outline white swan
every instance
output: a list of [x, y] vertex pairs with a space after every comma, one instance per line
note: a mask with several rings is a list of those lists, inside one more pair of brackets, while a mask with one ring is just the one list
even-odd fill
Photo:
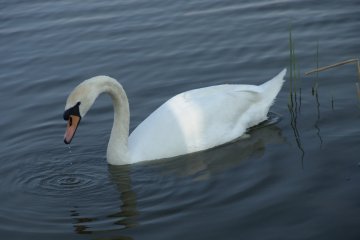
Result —
[[105, 76], [99, 76], [86, 80], [77, 86], [68, 97], [65, 108], [64, 119], [68, 121], [64, 139], [64, 143], [70, 144], [81, 118], [85, 116], [99, 94], [107, 93], [111, 96], [114, 107], [114, 120], [107, 151], [107, 159], [108, 163], [116, 165], [128, 164], [148, 160], [167, 158], [200, 151], [218, 146], [234, 140], [243, 135], [248, 128], [266, 120], [269, 109], [282, 86], [287, 69], [283, 69], [277, 76], [260, 86], [248, 85], [220, 85], [196, 89], [181, 93], [168, 100], [157, 109], [147, 118], [129, 135], [129, 106], [126, 94], [122, 86], [115, 79]]

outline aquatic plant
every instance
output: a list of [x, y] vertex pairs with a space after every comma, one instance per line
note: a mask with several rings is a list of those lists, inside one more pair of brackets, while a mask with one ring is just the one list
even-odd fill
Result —
[[359, 59], [350, 59], [348, 60], [347, 60], [339, 62], [329, 65], [322, 67], [317, 67], [317, 68], [312, 70], [305, 73], [305, 75], [309, 75], [315, 73], [317, 73], [323, 71], [340, 66], [347, 64], [349, 64], [356, 63], [358, 72], [359, 83], [360, 81], [360, 70]]
[[[319, 75], [317, 71], [316, 74], [316, 78], [313, 85], [312, 90], [312, 95], [315, 96], [313, 95], [317, 94], [318, 85]], [[316, 67], [318, 70], [319, 66], [319, 41], [317, 41], [316, 50], [316, 55], [315, 59], [316, 63]]]
[[[295, 48], [295, 44], [293, 38], [292, 28], [290, 24], [289, 29], [289, 93], [288, 108], [290, 115], [290, 124], [293, 130], [294, 135], [298, 148], [302, 154], [301, 159], [303, 164], [305, 152], [302, 146], [301, 137], [298, 128], [298, 116], [301, 112], [301, 83], [300, 72], [296, 56]], [[319, 122], [321, 117], [320, 116], [320, 109], [319, 94], [318, 90], [319, 86], [319, 72], [320, 72], [347, 64], [356, 64], [358, 75], [358, 80], [355, 84], [360, 108], [360, 62], [358, 58], [351, 59], [344, 61], [338, 62], [327, 66], [319, 67], [319, 40], [316, 43], [316, 53], [315, 57], [316, 69], [310, 70], [312, 71], [305, 72], [305, 76], [312, 74], [316, 74], [316, 77], [313, 83], [312, 90], [312, 94], [315, 98], [316, 102], [317, 113], [317, 117], [314, 126], [317, 131], [317, 135], [320, 141], [320, 148], [322, 148], [323, 142], [320, 132]], [[334, 109], [334, 97], [331, 93], [331, 105], [333, 111]]]
[[[295, 45], [292, 36], [292, 29], [290, 24], [289, 29], [289, 69], [290, 74], [289, 79], [290, 77], [289, 85], [290, 83], [289, 90], [289, 97], [288, 108], [290, 115], [290, 120], [291, 118], [290, 124], [293, 130], [294, 136], [298, 147], [301, 152], [301, 161], [303, 166], [303, 161], [305, 153], [301, 142], [301, 138], [298, 129], [297, 125], [298, 113], [300, 113], [301, 107], [301, 95], [300, 76], [300, 72], [297, 63], [295, 51]], [[299, 89], [299, 94], [296, 93]], [[298, 96], [299, 98], [299, 105], [298, 102]]]
[[[317, 68], [307, 72], [305, 72], [305, 76], [315, 73], [318, 75], [319, 72], [334, 68], [348, 64], [356, 64], [358, 75], [358, 82], [355, 83], [355, 86], [357, 90], [357, 95], [360, 102], [360, 85], [359, 87], [360, 79], [360, 62], [358, 58], [353, 58], [355, 59], [351, 59], [339, 62], [319, 68], [317, 65]], [[333, 106], [333, 98], [332, 100], [332, 108]]]

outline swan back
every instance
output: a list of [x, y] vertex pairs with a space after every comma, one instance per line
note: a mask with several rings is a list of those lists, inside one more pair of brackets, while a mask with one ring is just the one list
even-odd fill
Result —
[[129, 138], [128, 146], [132, 161], [135, 162], [146, 160], [165, 158], [191, 153], [211, 148], [232, 141], [245, 133], [246, 129], [259, 123], [266, 120], [268, 111], [276, 96], [280, 90], [283, 83], [286, 71], [285, 69], [271, 80], [259, 86], [249, 85], [221, 85], [191, 90], [177, 95], [166, 102], [157, 109], [132, 132]]

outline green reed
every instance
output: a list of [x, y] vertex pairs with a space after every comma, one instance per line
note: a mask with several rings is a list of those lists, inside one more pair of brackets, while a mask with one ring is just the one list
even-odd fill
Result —
[[[299, 111], [300, 109], [301, 104], [301, 100], [300, 71], [297, 62], [297, 60], [295, 50], [295, 44], [292, 35], [292, 29], [290, 24], [289, 31], [289, 69], [290, 74], [289, 79], [290, 77], [289, 85], [290, 83], [289, 90], [289, 103], [288, 103], [291, 108], [295, 108], [295, 112], [297, 112], [298, 104], [299, 102]], [[298, 99], [299, 97], [299, 101], [298, 103]]]
[[[290, 72], [289, 81], [289, 95], [288, 108], [290, 115], [290, 124], [293, 130], [294, 135], [296, 143], [298, 147], [301, 152], [301, 161], [303, 165], [303, 161], [305, 152], [302, 146], [301, 137], [297, 127], [298, 119], [298, 114], [301, 108], [301, 96], [300, 77], [300, 73], [297, 61], [295, 50], [295, 44], [293, 40], [291, 24], [289, 27], [289, 74]], [[299, 102], [297, 101], [299, 96]]]
[[[313, 85], [312, 90], [312, 95], [315, 96], [313, 95], [317, 94], [317, 91], [318, 87], [319, 75], [317, 71], [316, 74], [316, 78]], [[316, 65], [317, 70], [319, 67], [319, 41], [317, 41], [316, 50], [316, 59], [315, 57]]]

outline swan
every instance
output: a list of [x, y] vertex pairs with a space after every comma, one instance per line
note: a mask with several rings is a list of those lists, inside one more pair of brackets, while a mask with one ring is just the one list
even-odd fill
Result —
[[107, 148], [107, 160], [109, 164], [116, 165], [130, 164], [143, 161], [168, 158], [209, 149], [233, 141], [242, 136], [248, 128], [258, 124], [267, 119], [267, 114], [283, 84], [287, 69], [283, 69], [278, 75], [261, 85], [225, 84], [190, 90], [176, 95], [161, 105], [142, 122], [137, 127], [129, 136], [129, 122], [130, 116], [128, 98], [121, 84], [113, 78], [106, 76], [97, 76], [84, 81], [77, 86], [70, 94], [67, 99], [63, 116], [67, 123], [66, 131], [64, 137], [64, 142], [69, 145], [81, 120], [86, 114], [100, 94], [106, 93], [111, 96], [114, 109], [114, 119], [110, 137]]

